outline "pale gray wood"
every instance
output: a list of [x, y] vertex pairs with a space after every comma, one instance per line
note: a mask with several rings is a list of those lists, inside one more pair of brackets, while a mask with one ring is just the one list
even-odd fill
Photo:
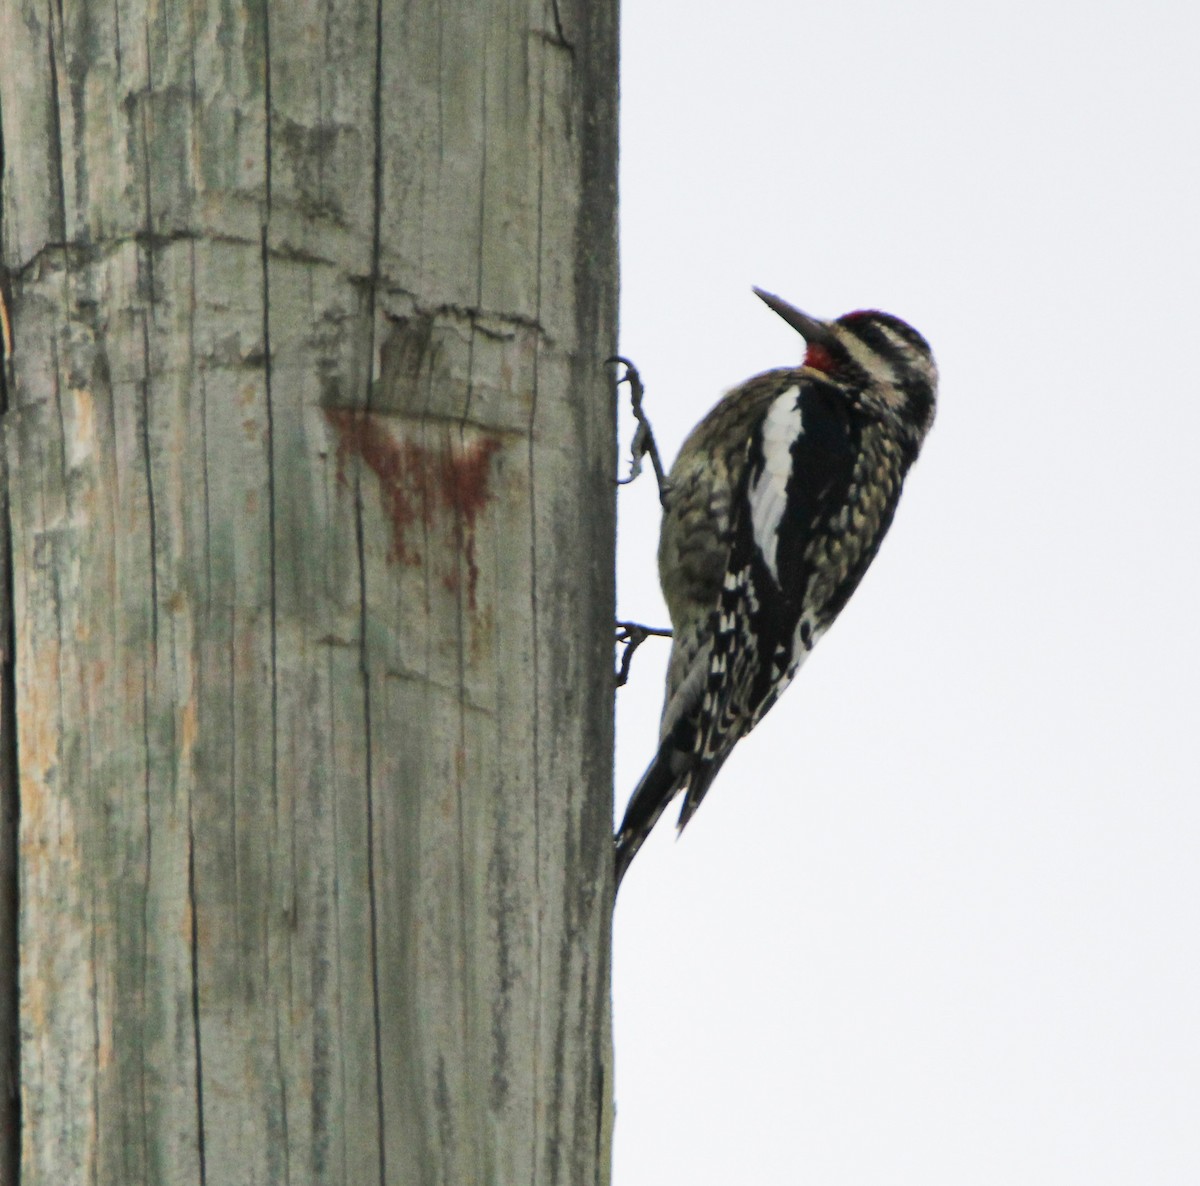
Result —
[[611, 1116], [610, 970], [614, 403], [604, 361], [615, 345], [616, 4], [611, 0], [406, 3], [111, 0], [106, 5], [0, 0], [3, 236], [15, 345], [5, 439], [11, 499], [20, 792], [22, 1183], [85, 1183], [606, 1183]]

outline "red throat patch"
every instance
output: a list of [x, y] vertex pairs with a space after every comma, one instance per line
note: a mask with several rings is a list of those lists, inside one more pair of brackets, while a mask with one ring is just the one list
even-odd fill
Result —
[[803, 365], [810, 368], [826, 373], [831, 373], [837, 368], [834, 359], [824, 347], [818, 344], [808, 344]]

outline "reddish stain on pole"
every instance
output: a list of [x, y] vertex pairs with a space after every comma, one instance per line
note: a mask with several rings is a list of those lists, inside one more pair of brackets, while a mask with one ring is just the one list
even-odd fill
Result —
[[[426, 537], [441, 524], [449, 528], [449, 542], [466, 564], [468, 579], [468, 604], [472, 612], [476, 607], [477, 566], [475, 559], [475, 523], [480, 512], [490, 500], [491, 459], [502, 445], [494, 436], [482, 436], [458, 449], [447, 441], [445, 447], [433, 449], [408, 441], [396, 441], [381, 417], [367, 412], [342, 409], [326, 409], [325, 415], [338, 434], [338, 480], [344, 483], [346, 457], [352, 453], [360, 456], [378, 479], [384, 508], [392, 524], [391, 561], [412, 565], [422, 564], [422, 553], [409, 541], [410, 529], [419, 522]], [[458, 590], [457, 570], [442, 578], [447, 590]]]

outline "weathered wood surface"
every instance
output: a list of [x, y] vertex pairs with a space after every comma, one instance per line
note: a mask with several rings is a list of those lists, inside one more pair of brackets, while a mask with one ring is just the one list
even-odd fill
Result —
[[602, 361], [615, 345], [615, 2], [335, 2], [0, 0], [3, 238], [14, 346], [5, 439], [12, 513], [20, 787], [22, 1184], [86, 1183], [604, 1183], [611, 1111], [608, 982], [614, 401]]

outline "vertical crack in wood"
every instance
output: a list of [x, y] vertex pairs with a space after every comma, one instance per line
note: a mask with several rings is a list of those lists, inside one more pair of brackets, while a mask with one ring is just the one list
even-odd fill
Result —
[[282, 1045], [278, 1010], [275, 1015], [274, 1051], [275, 1071], [280, 1084], [281, 1096], [281, 1126], [280, 1141], [282, 1148], [285, 1186], [291, 1186], [291, 1156], [288, 1117], [287, 1078], [283, 1064]]
[[[356, 545], [359, 568], [360, 598], [359, 646], [363, 694], [367, 828], [366, 833], [370, 925], [372, 994], [379, 1175], [380, 1186], [387, 1186], [387, 1147], [380, 995], [377, 886], [375, 864], [375, 813], [373, 787], [372, 713], [368, 632], [368, 596], [363, 516], [362, 476], [361, 465], [356, 467], [354, 484]], [[377, 295], [380, 282], [383, 186], [383, 0], [376, 0], [374, 78], [372, 97], [372, 120], [374, 141], [371, 269], [367, 300], [367, 339], [364, 414], [369, 416], [372, 405], [375, 358], [375, 326]]]
[[[16, 718], [15, 630], [12, 607], [13, 587], [12, 535], [8, 491], [8, 469], [6, 459], [3, 464], [2, 547], [2, 587], [0, 609], [0, 810], [0, 1182], [18, 1184], [20, 1169], [20, 1053], [18, 1012], [19, 990], [19, 923], [18, 831], [20, 818]], [[7, 406], [7, 392], [0, 389], [0, 400]]]
[[[149, 991], [148, 975], [152, 926], [150, 915], [152, 897], [152, 843], [153, 829], [151, 817], [152, 773], [154, 763], [149, 730], [150, 711], [149, 685], [156, 677], [158, 650], [157, 522], [151, 453], [151, 406], [152, 374], [150, 329], [154, 316], [153, 245], [148, 241], [143, 250], [149, 262], [149, 308], [140, 316], [141, 328], [143, 377], [140, 385], [139, 434], [147, 502], [148, 536], [148, 561], [150, 584], [150, 643], [149, 668], [143, 656], [142, 681], [142, 741], [144, 762], [145, 864], [142, 910], [142, 961], [141, 1008], [145, 1009]], [[98, 1112], [99, 1100], [100, 1067], [98, 1057], [93, 1079], [97, 1112], [94, 1123], [96, 1133], [104, 1132]], [[145, 1045], [139, 1047], [139, 1067], [140, 1089], [144, 1100], [147, 1070]], [[150, 1119], [144, 1107], [139, 1121], [145, 1142]], [[94, 1012], [98, 1003], [98, 993], [93, 983], [92, 995]], [[147, 186], [147, 224], [150, 224], [149, 190]], [[99, 1020], [96, 1016], [96, 1044], [99, 1049]], [[66, 433], [64, 425], [62, 436], [65, 449]], [[91, 971], [95, 976], [96, 964], [94, 958]], [[64, 485], [68, 479], [64, 462]]]
[[[153, 899], [152, 876], [152, 843], [153, 835], [152, 812], [152, 777], [153, 763], [149, 727], [150, 714], [149, 695], [149, 684], [143, 668], [142, 695], [142, 744], [145, 764], [143, 779], [143, 813], [145, 840], [144, 871], [142, 891], [141, 979], [139, 1009], [144, 1017], [147, 1013], [148, 995], [151, 989], [149, 973], [151, 956], [150, 949], [152, 930], [151, 912]], [[142, 1113], [139, 1119], [143, 1140], [144, 1166], [149, 1166], [148, 1131], [151, 1121], [147, 1106], [147, 1072], [146, 1043], [138, 1043], [138, 1074]], [[93, 1009], [98, 994], [93, 991]], [[97, 1132], [101, 1131], [97, 1122]]]
[[[458, 917], [460, 950], [464, 953], [471, 951], [470, 927], [475, 911], [469, 886], [474, 877], [473, 846], [475, 822], [472, 811], [470, 782], [481, 775], [479, 765], [468, 766], [466, 662], [466, 603], [468, 587], [472, 609], [475, 597], [475, 581], [464, 573], [464, 510], [457, 500], [449, 510], [452, 520], [453, 541], [455, 637], [458, 686], [457, 705], [458, 731], [455, 770], [458, 844]], [[479, 101], [480, 113], [479, 179], [475, 263], [475, 309], [483, 309], [488, 167], [488, 114], [489, 56], [484, 54], [480, 63]], [[458, 459], [465, 455], [466, 441], [465, 426], [470, 413], [474, 391], [476, 358], [476, 319], [472, 313], [467, 324], [466, 392], [455, 441], [451, 431], [439, 436], [436, 447], [445, 451], [445, 464], [452, 473]], [[464, 1153], [463, 1172], [481, 1173], [483, 1145], [478, 1095], [473, 1091], [468, 1077], [463, 1086]], [[461, 1042], [464, 1052], [477, 1049], [475, 996], [472, 991], [470, 960], [464, 957], [459, 964], [461, 975]], [[442, 1154], [450, 1163], [453, 1138], [445, 1136], [442, 1142]], [[425, 555], [434, 555], [427, 546]], [[444, 140], [439, 144], [444, 153]]]
[[381, 245], [384, 167], [383, 126], [383, 0], [376, 0], [374, 82], [372, 97], [372, 129], [374, 140], [372, 172], [373, 197], [372, 202], [372, 221], [371, 270], [368, 297], [369, 319], [365, 409], [369, 412], [372, 406], [375, 350], [375, 327], [376, 305], [381, 273]]
[[[208, 434], [209, 420], [207, 382], [204, 370], [193, 369], [193, 374], [199, 387], [200, 446], [202, 467], [204, 542], [203, 547], [205, 576], [204, 605], [211, 609], [213, 602], [212, 575], [212, 555], [213, 549], [210, 470], [211, 466]], [[191, 251], [192, 318], [190, 331], [194, 339], [195, 288], [196, 282], [195, 249], [193, 244]]]
[[[151, 665], [157, 667], [158, 629], [157, 546], [157, 531], [155, 497], [152, 472], [150, 420], [151, 408], [151, 348], [149, 326], [153, 318], [153, 288], [151, 283], [150, 309], [142, 315], [143, 377], [141, 385], [140, 432], [146, 490], [149, 543], [149, 558], [151, 633]], [[152, 257], [153, 248], [147, 245], [146, 252], [148, 257]]]
[[[241, 881], [240, 840], [238, 822], [238, 767], [239, 753], [237, 727], [237, 626], [237, 587], [236, 572], [230, 583], [229, 600], [229, 622], [228, 661], [229, 679], [227, 705], [229, 710], [228, 731], [230, 752], [228, 769], [229, 795], [230, 847], [233, 872], [233, 899], [236, 904], [242, 902]], [[234, 941], [239, 974], [244, 974], [241, 964], [243, 950], [242, 911], [236, 908], [233, 912]]]
[[550, 43], [557, 45], [566, 50], [573, 58], [575, 53], [575, 45], [566, 36], [561, 14], [559, 0], [551, 0], [551, 5], [555, 31], [554, 36]]
[[198, 931], [195, 858], [196, 844], [195, 837], [192, 795], [189, 791], [187, 810], [187, 885], [190, 926], [191, 1019], [195, 1066], [195, 1091], [197, 1152], [200, 1186], [206, 1186], [206, 1163], [203, 1085], [204, 1081], [199, 986]]
[[112, 10], [113, 14], [114, 48], [114, 59], [116, 78], [120, 79], [123, 73], [121, 43], [121, 27], [120, 20], [121, 0], [113, 0]]
[[[530, 648], [533, 671], [530, 693], [533, 697], [532, 727], [533, 757], [533, 786], [534, 902], [541, 902], [541, 781], [539, 773], [541, 751], [539, 733], [541, 718], [541, 662], [539, 653], [540, 625], [538, 618], [538, 482], [536, 476], [534, 443], [538, 437], [538, 366], [541, 360], [542, 334], [535, 334], [533, 351], [533, 372], [529, 403], [529, 593], [529, 626], [534, 645]], [[534, 317], [542, 325], [541, 292], [542, 274], [541, 253], [544, 218], [546, 159], [544, 138], [546, 123], [546, 68], [544, 55], [538, 54], [541, 71], [538, 92], [538, 227], [536, 231]], [[533, 1065], [532, 1081], [540, 1093], [544, 1085], [538, 1071], [541, 1065], [542, 983], [541, 918], [534, 914], [533, 955], [534, 994]], [[534, 1150], [541, 1150], [541, 1108], [534, 1112], [533, 1127]], [[534, 1185], [541, 1180], [542, 1158], [536, 1153], [533, 1167]]]
[[[0, 266], [0, 303], [3, 307], [4, 332], [0, 340], [0, 1184], [19, 1186], [20, 1171], [21, 1123], [19, 1015], [19, 925], [18, 829], [20, 812], [17, 743], [13, 540], [10, 507], [7, 437], [10, 423], [11, 355], [12, 334], [10, 289], [6, 269]], [[3, 228], [5, 162], [2, 109], [0, 109], [0, 233]]]
[[[196, 883], [194, 818], [196, 779], [187, 781], [186, 819], [187, 831], [187, 862], [188, 954], [190, 965], [190, 1018], [194, 1063], [195, 1118], [197, 1161], [200, 1186], [206, 1186], [207, 1171], [204, 1102], [204, 1068], [200, 1003], [199, 912]], [[205, 576], [204, 605], [212, 612], [212, 539], [207, 388], [206, 374], [196, 361], [197, 255], [195, 239], [189, 241], [188, 282], [188, 372], [199, 389], [200, 442], [204, 532], [203, 545]], [[189, 38], [189, 123], [193, 130], [198, 126], [200, 106], [196, 64], [195, 6], [188, 6]], [[119, 2], [114, 15], [117, 76], [121, 72]]]
[[[538, 542], [537, 519], [538, 495], [536, 476], [535, 449], [539, 395], [539, 368], [544, 341], [542, 333], [534, 335], [528, 433], [528, 475], [530, 538], [530, 604], [532, 703], [531, 722], [534, 834], [534, 902], [541, 903], [542, 822], [541, 817], [540, 742], [539, 730], [542, 704], [540, 681], [540, 625], [538, 611]], [[545, 166], [545, 98], [547, 82], [544, 51], [539, 51], [540, 76], [537, 139], [538, 156], [535, 293], [535, 317], [539, 325], [545, 324], [542, 305]], [[535, 913], [533, 947], [534, 1005], [535, 1009], [532, 1082], [544, 1083], [541, 1074], [544, 988], [542, 981], [543, 956], [541, 916]], [[542, 1146], [541, 1121], [544, 1109], [536, 1109], [533, 1121], [534, 1161], [534, 1183], [541, 1181], [543, 1162], [540, 1153]]]
[[[342, 876], [342, 848], [335, 844], [331, 850], [332, 873], [330, 906], [333, 932], [333, 953], [332, 974], [335, 979], [333, 998], [337, 1029], [343, 1034], [346, 1029], [346, 1002], [348, 998], [343, 973], [346, 966], [346, 941], [343, 935], [341, 890]], [[336, 1092], [331, 1090], [330, 1099], [347, 1100], [349, 1079], [346, 1062], [347, 1042], [335, 1041], [338, 1083]], [[336, 686], [334, 648], [328, 646], [325, 662], [327, 719], [335, 722]], [[340, 783], [338, 736], [336, 727], [331, 727], [326, 738], [330, 788], [337, 788]], [[331, 830], [334, 837], [341, 835], [342, 822], [340, 816], [341, 795], [335, 791], [330, 796]], [[348, 1181], [346, 1166], [349, 1138], [344, 1130], [337, 1134], [341, 1174], [338, 1180], [345, 1186]], [[324, 491], [324, 511], [327, 522], [331, 517], [331, 490], [327, 484]]]
[[[277, 497], [272, 342], [271, 337], [270, 234], [273, 194], [272, 180], [273, 156], [272, 63], [270, 29], [270, 3], [262, 5], [264, 132], [264, 179], [265, 199], [260, 229], [263, 370], [266, 428], [267, 501], [270, 700], [270, 779], [273, 833], [270, 866], [273, 883], [280, 825], [279, 806], [279, 703]], [[275, 1072], [279, 1087], [281, 1138], [285, 1180], [290, 1182], [290, 1159], [287, 1081], [283, 1063], [279, 1025], [279, 1004], [275, 1003]], [[292, 944], [293, 928], [289, 926], [282, 929], [287, 950], [288, 1009], [290, 1014], [293, 959]], [[288, 826], [294, 837], [293, 817]], [[291, 891], [296, 886], [292, 876]], [[289, 908], [294, 913], [294, 902]]]
[[48, 3], [47, 40], [50, 92], [50, 116], [47, 133], [50, 143], [48, 154], [53, 167], [53, 175], [50, 179], [52, 206], [48, 218], [52, 239], [65, 244], [67, 240], [65, 182], [63, 168], [61, 114], [59, 98], [58, 70], [55, 34], [55, 9], [53, 3]]
[[[468, 765], [466, 664], [467, 598], [474, 609], [475, 582], [464, 570], [464, 509], [459, 498], [447, 510], [452, 519], [453, 557], [456, 590], [454, 600], [456, 661], [458, 685], [457, 706], [458, 734], [454, 767], [457, 817], [458, 924], [460, 951], [472, 951], [470, 926], [477, 913], [470, 889], [475, 878], [474, 855], [476, 822], [471, 783], [483, 773], [478, 763]], [[488, 170], [488, 114], [489, 56], [484, 54], [480, 63], [479, 100], [480, 141], [475, 294], [475, 309], [483, 309]], [[457, 431], [457, 449], [452, 431], [438, 432], [436, 448], [444, 453], [444, 463], [456, 487], [460, 479], [454, 469], [466, 450], [465, 425], [471, 409], [476, 363], [476, 319], [472, 313], [467, 324], [466, 392]], [[468, 1072], [462, 1091], [464, 1161], [461, 1172], [483, 1173], [480, 1098], [473, 1089]], [[460, 960], [461, 1048], [468, 1053], [478, 1049], [476, 997], [472, 990], [470, 959]], [[450, 1161], [452, 1145], [443, 1141], [443, 1155]], [[470, 1066], [470, 1053], [466, 1055], [466, 1066]]]
[[146, 32], [146, 100], [143, 104], [141, 123], [144, 181], [144, 227], [145, 243], [142, 250], [146, 264], [146, 291], [147, 307], [141, 316], [143, 359], [143, 375], [141, 389], [141, 432], [148, 510], [151, 630], [151, 662], [157, 667], [158, 625], [157, 553], [156, 515], [150, 448], [150, 419], [152, 376], [150, 328], [155, 319], [154, 227], [148, 119], [149, 99], [153, 86], [150, 52], [150, 27], [147, 19]]
[[269, 618], [271, 752], [271, 795], [273, 824], [278, 829], [279, 811], [278, 626], [276, 483], [275, 456], [275, 436], [269, 307], [270, 297], [268, 249], [268, 229], [265, 222], [261, 229], [263, 372], [266, 424], [266, 439]]
[[367, 641], [367, 588], [361, 476], [358, 472], [355, 482], [355, 527], [360, 599], [360, 672], [363, 694], [365, 769], [367, 868], [370, 929], [373, 1023], [380, 1186], [386, 1186], [386, 1162], [380, 993], [377, 892], [376, 885], [371, 688]]
[[266, 424], [266, 443], [269, 595], [271, 743], [271, 786], [274, 823], [278, 827], [278, 661], [277, 530], [274, 409], [270, 306], [269, 226], [272, 202], [271, 76], [269, 3], [263, 5], [264, 46], [265, 158], [265, 213], [260, 230], [263, 357], [263, 372]]
[[[67, 718], [67, 697], [64, 687], [63, 669], [67, 635], [64, 621], [63, 574], [56, 555], [49, 585], [49, 592], [52, 603], [53, 629], [49, 631], [53, 653], [53, 675], [45, 681], [53, 683], [56, 695], [52, 711], [47, 712], [47, 718], [58, 726], [53, 746], [56, 775], [53, 779], [40, 779], [39, 793], [44, 795], [57, 792], [61, 784], [57, 771], [61, 770], [64, 760], [62, 724]], [[58, 417], [59, 479], [68, 517], [70, 513], [70, 493], [67, 487], [67, 479], [61, 397], [63, 374], [63, 361], [58, 349], [58, 333], [51, 333], [51, 381], [53, 385], [56, 413]], [[91, 1092], [93, 1116], [98, 1116], [96, 1076], [92, 1074], [89, 1083], [79, 1088], [79, 1098], [87, 1089]], [[97, 1151], [94, 1145], [79, 1156], [79, 1163], [88, 1165], [94, 1179]], [[54, 839], [60, 853], [64, 847], [64, 829], [60, 826]], [[82, 899], [82, 894], [75, 896], [76, 886], [68, 890], [73, 903]], [[43, 722], [35, 721], [33, 725], [35, 729]], [[53, 484], [51, 477], [46, 484]]]
[[[472, 872], [471, 845], [468, 833], [468, 780], [476, 773], [467, 771], [466, 707], [464, 591], [461, 569], [463, 561], [461, 541], [461, 507], [449, 507], [449, 514], [454, 517], [454, 563], [459, 576], [455, 598], [458, 692], [457, 701], [458, 735], [456, 759], [453, 764], [457, 807], [458, 857], [458, 917], [460, 950], [465, 953], [471, 950], [468, 929], [472, 903], [469, 896], [468, 873]], [[474, 1014], [469, 961], [464, 957], [459, 964], [462, 978], [459, 988], [462, 1003], [461, 1038], [464, 1048], [469, 1051], [475, 1048], [473, 1029]], [[466, 1118], [468, 1125], [478, 1117], [469, 1087], [466, 1092]], [[450, 465], [454, 462], [452, 437], [448, 433], [441, 439]], [[475, 336], [472, 330], [468, 350], [468, 390], [470, 385]], [[467, 1149], [478, 1148], [478, 1142], [466, 1141]], [[444, 1145], [443, 1152], [448, 1156], [451, 1145]], [[462, 441], [462, 425], [458, 437]]]

